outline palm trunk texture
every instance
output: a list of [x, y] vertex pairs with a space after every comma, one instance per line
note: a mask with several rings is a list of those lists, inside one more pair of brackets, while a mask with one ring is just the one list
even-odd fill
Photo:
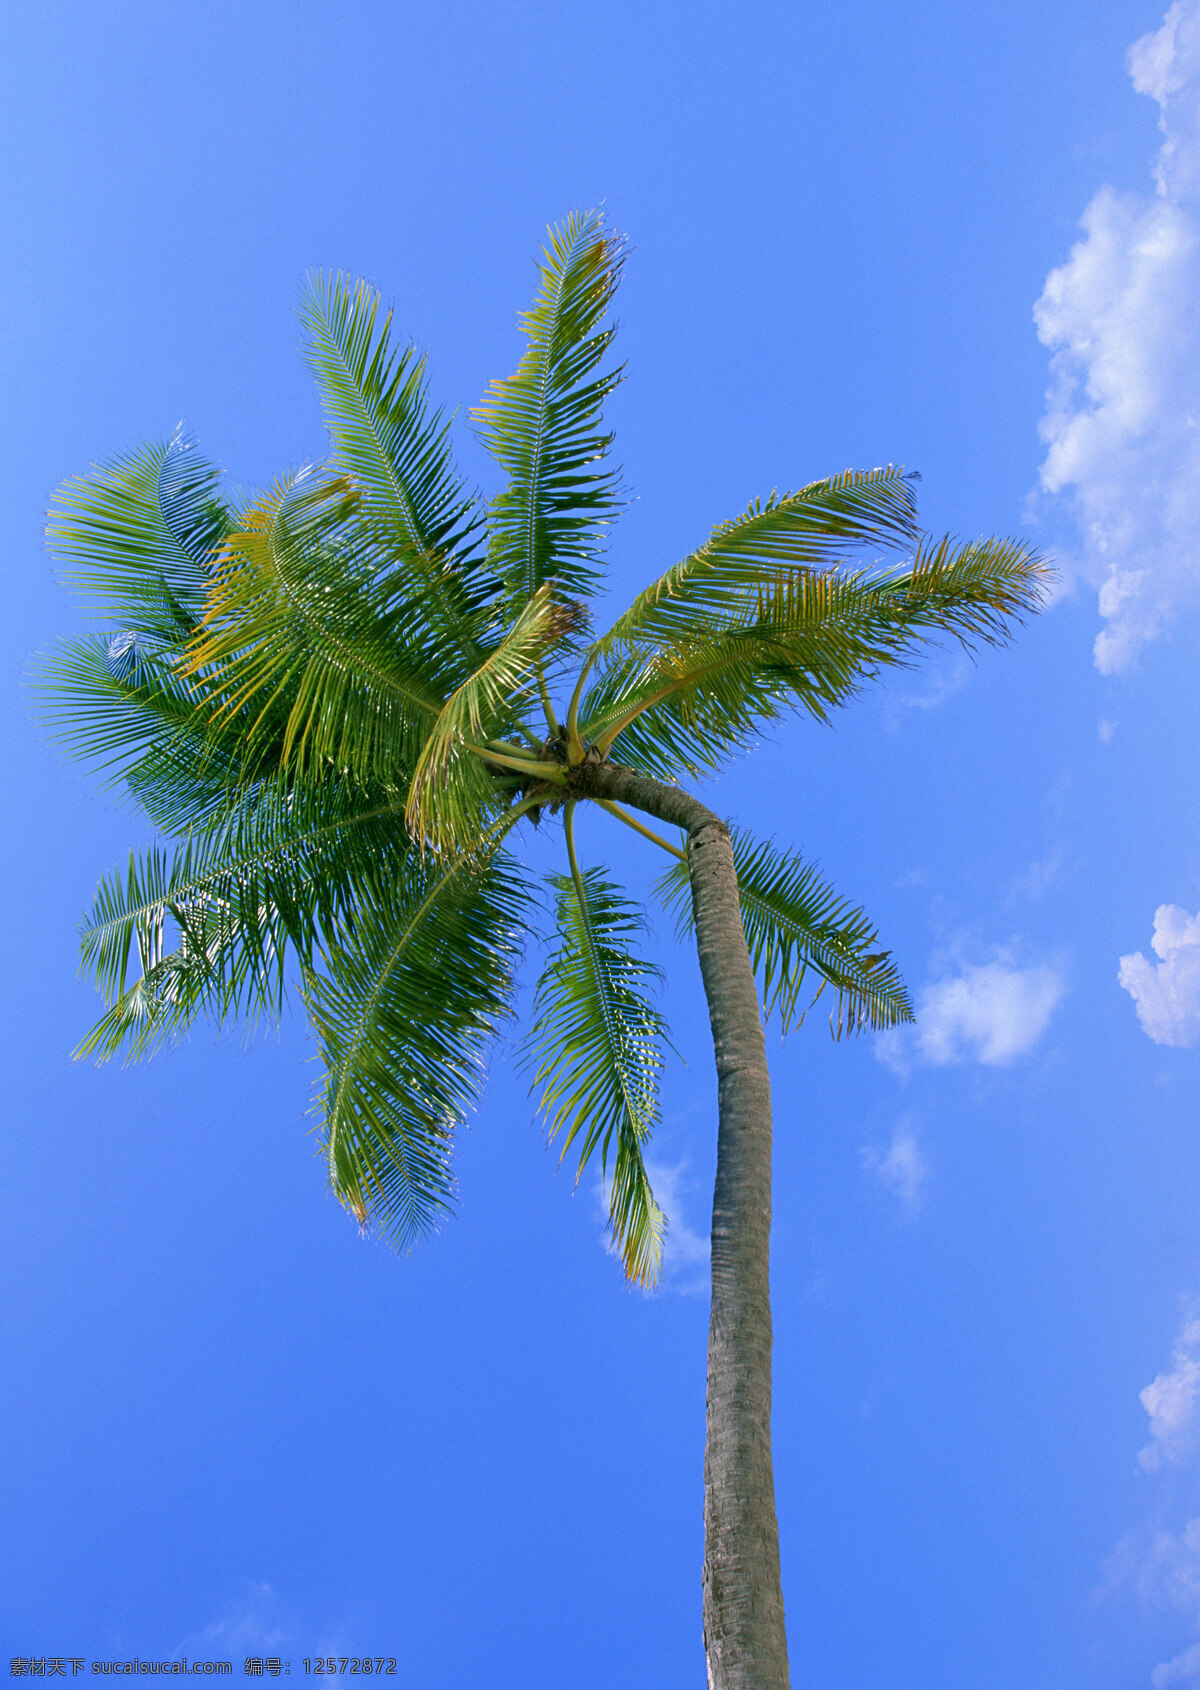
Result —
[[687, 793], [613, 764], [589, 767], [585, 791], [627, 805], [685, 829], [698, 954], [711, 1019], [718, 1079], [719, 1127], [711, 1245], [712, 1296], [708, 1351], [703, 1596], [704, 1637], [710, 1690], [788, 1690], [789, 1680], [771, 1450], [772, 1330], [769, 1293], [772, 1126], [770, 1088], [759, 1002], [739, 912], [737, 881], [729, 830], [720, 819]]

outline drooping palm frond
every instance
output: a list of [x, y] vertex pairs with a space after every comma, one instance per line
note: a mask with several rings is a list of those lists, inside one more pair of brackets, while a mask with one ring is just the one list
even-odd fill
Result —
[[[250, 1026], [263, 1015], [274, 1018], [281, 1008], [283, 986], [272, 945], [283, 938], [275, 910], [239, 898], [244, 918], [240, 923], [229, 903], [218, 896], [195, 895], [184, 927], [175, 919], [171, 901], [177, 872], [191, 866], [152, 852], [140, 861], [132, 855], [127, 878], [114, 875], [99, 886], [89, 923], [83, 927], [81, 949], [83, 965], [91, 964], [99, 979], [108, 973], [120, 982], [104, 1015], [74, 1053], [106, 1061], [119, 1052], [135, 1061], [183, 1035], [201, 1016], [221, 1022], [232, 1010]], [[132, 950], [141, 973], [130, 984], [125, 981]]]
[[[765, 1016], [777, 1011], [784, 1034], [804, 1017], [796, 1010], [809, 970], [837, 991], [837, 1007], [831, 1020], [836, 1036], [865, 1029], [880, 1030], [913, 1019], [910, 998], [888, 952], [878, 950], [878, 932], [863, 911], [838, 895], [798, 853], [780, 850], [740, 829], [731, 831], [742, 921], [754, 969], [760, 977]], [[692, 932], [692, 913], [687, 864], [680, 861], [659, 879], [656, 889], [666, 906], [675, 914], [680, 933]]]
[[[125, 626], [113, 634], [69, 642], [46, 663], [41, 685], [53, 731], [72, 749], [126, 782], [164, 832], [184, 832], [226, 801], [230, 791], [276, 773], [288, 761], [302, 770], [323, 757], [333, 760], [335, 774], [347, 767], [404, 776], [461, 670], [418, 605], [381, 605], [368, 558], [334, 545], [355, 510], [356, 496], [346, 483], [302, 476], [282, 484], [225, 535], [200, 580], [205, 595], [189, 605], [189, 622], [175, 616], [164, 636]], [[125, 565], [114, 617], [142, 590], [153, 603], [164, 591], [154, 562], [135, 554]]]
[[186, 673], [186, 648], [154, 640], [127, 629], [63, 642], [43, 657], [35, 682], [39, 711], [54, 738], [70, 753], [90, 762], [108, 788], [126, 787], [163, 833], [180, 835], [204, 824], [205, 818], [224, 811], [236, 791], [246, 792], [278, 772], [288, 709], [276, 704], [273, 721], [260, 721], [252, 739], [245, 730], [254, 723], [224, 709], [224, 702]]
[[788, 572], [825, 572], [865, 548], [880, 550], [915, 546], [919, 539], [911, 480], [897, 467], [848, 472], [813, 483], [797, 492], [753, 502], [741, 516], [717, 526], [707, 542], [648, 586], [588, 654], [596, 659], [622, 647], [643, 648], [698, 636], [745, 613], [747, 600]]
[[491, 383], [489, 397], [473, 413], [486, 444], [510, 476], [508, 484], [488, 510], [489, 556], [493, 568], [505, 581], [514, 616], [549, 579], [571, 595], [587, 592], [598, 576], [601, 538], [617, 503], [617, 474], [600, 468], [613, 436], [603, 429], [602, 405], [622, 377], [620, 367], [597, 373], [616, 330], [596, 328], [608, 310], [619, 281], [623, 255], [623, 240], [606, 226], [602, 212], [592, 210], [551, 229], [534, 306], [519, 318], [529, 344], [513, 377]]
[[41, 712], [53, 735], [68, 751], [92, 763], [108, 787], [125, 788], [163, 834], [179, 836], [224, 825], [231, 807], [253, 803], [256, 792], [279, 776], [289, 708], [278, 700], [268, 719], [225, 711], [224, 700], [184, 673], [183, 658], [175, 650], [126, 632], [66, 641], [44, 659], [37, 682]]
[[358, 496], [345, 480], [299, 477], [280, 483], [224, 543], [201, 629], [189, 646], [187, 670], [220, 705], [219, 716], [244, 716], [248, 740], [275, 732], [281, 705], [287, 713], [280, 756], [301, 771], [323, 761], [363, 778], [405, 778], [462, 669], [418, 607], [381, 603], [366, 561], [349, 548]]
[[212, 558], [235, 519], [218, 494], [218, 472], [201, 457], [188, 437], [179, 432], [169, 441], [152, 444], [61, 487], [46, 527], [49, 543], [68, 565], [68, 578], [92, 600], [101, 602], [117, 626], [156, 641], [186, 640], [203, 610]]
[[581, 1134], [578, 1168], [580, 1175], [598, 1144], [604, 1174], [613, 1148], [613, 1167], [609, 1198], [613, 1237], [630, 1280], [650, 1286], [660, 1272], [664, 1220], [653, 1194], [641, 1154], [658, 1118], [657, 1083], [665, 1025], [644, 989], [661, 978], [660, 971], [636, 956], [631, 942], [644, 925], [640, 915], [598, 868], [579, 875], [550, 877], [556, 896], [558, 944], [538, 983], [534, 1024], [525, 1046], [550, 1140], [562, 1135], [561, 1156]]
[[512, 972], [524, 927], [527, 895], [510, 861], [487, 851], [423, 856], [413, 850], [404, 866], [307, 983], [307, 1000], [328, 1074], [319, 1104], [330, 1187], [362, 1225], [372, 1222], [397, 1245], [408, 1246], [450, 1210], [453, 1187], [451, 1152], [453, 1131], [464, 1121], [483, 1080], [483, 1054], [510, 1003]]
[[[494, 794], [494, 782], [478, 754], [488, 741], [495, 741], [522, 718], [531, 674], [580, 623], [580, 609], [573, 601], [556, 601], [550, 584], [545, 584], [522, 610], [508, 633], [446, 703], [424, 745], [409, 789], [408, 820], [414, 836], [462, 848], [478, 835], [481, 809]], [[534, 773], [534, 755], [528, 755], [529, 772]]]
[[94, 635], [63, 642], [44, 659], [37, 681], [44, 714], [54, 737], [70, 752], [111, 773], [112, 780], [124, 779], [127, 771], [154, 742], [180, 735], [190, 738], [195, 753], [205, 739], [205, 725], [198, 713], [198, 691], [180, 672], [176, 653], [127, 630], [114, 634]]
[[312, 272], [307, 278], [299, 313], [309, 336], [308, 357], [323, 398], [338, 462], [363, 493], [361, 517], [371, 527], [381, 562], [381, 585], [408, 603], [417, 597], [469, 669], [478, 665], [481, 613], [499, 590], [476, 543], [483, 514], [454, 467], [447, 419], [429, 408], [425, 362], [411, 344], [398, 348], [391, 341], [392, 313], [368, 285], [341, 275]]
[[[174, 854], [157, 845], [131, 857], [127, 871], [103, 879], [81, 933], [81, 964], [110, 1005], [106, 1015], [80, 1049], [106, 1058], [122, 1047], [134, 1058], [181, 1033], [199, 1016], [247, 1020], [277, 1015], [283, 1003], [289, 955], [304, 972], [379, 894], [410, 853], [398, 794], [365, 792], [334, 783], [294, 783], [261, 791], [229, 813], [224, 826], [189, 838]], [[128, 971], [136, 963], [142, 974], [130, 984]]]

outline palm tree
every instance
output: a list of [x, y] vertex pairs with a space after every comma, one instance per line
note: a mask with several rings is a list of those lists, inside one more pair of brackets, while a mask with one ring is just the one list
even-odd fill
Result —
[[517, 373], [493, 385], [474, 419], [508, 480], [486, 504], [456, 474], [446, 420], [429, 408], [423, 359], [394, 339], [377, 295], [341, 276], [310, 276], [301, 310], [334, 449], [329, 466], [287, 477], [251, 503], [233, 503], [187, 438], [148, 447], [65, 487], [50, 533], [106, 619], [104, 631], [62, 647], [50, 675], [62, 733], [132, 793], [163, 837], [102, 883], [82, 934], [82, 957], [109, 1005], [80, 1052], [140, 1057], [196, 1020], [276, 1016], [293, 977], [321, 1046], [323, 1151], [332, 1190], [360, 1223], [407, 1247], [452, 1205], [451, 1137], [479, 1094], [485, 1052], [512, 1000], [516, 964], [539, 914], [531, 876], [514, 854], [524, 826], [561, 818], [566, 871], [553, 877], [553, 941], [523, 1048], [550, 1138], [604, 1169], [614, 1245], [634, 1283], [654, 1284], [666, 1227], [643, 1160], [655, 1123], [665, 1027], [654, 1002], [655, 970], [636, 953], [640, 914], [601, 867], [581, 867], [573, 822], [579, 804], [597, 806], [672, 858], [658, 891], [695, 937], [712, 1023], [719, 1091], [705, 1474], [704, 1632], [710, 1684], [720, 1690], [777, 1690], [788, 1683], [770, 1441], [771, 1106], [762, 1010], [796, 1024], [806, 974], [834, 989], [838, 1032], [910, 1020], [904, 985], [872, 925], [796, 855], [727, 825], [679, 782], [716, 771], [771, 721], [797, 706], [819, 720], [932, 634], [997, 643], [1039, 600], [1044, 565], [1020, 542], [932, 543], [918, 529], [911, 481], [894, 468], [841, 474], [752, 504], [644, 590], [600, 638], [586, 606], [601, 578], [603, 540], [621, 499], [601, 407], [621, 378], [606, 321], [624, 260], [621, 240], [595, 211], [551, 230]]

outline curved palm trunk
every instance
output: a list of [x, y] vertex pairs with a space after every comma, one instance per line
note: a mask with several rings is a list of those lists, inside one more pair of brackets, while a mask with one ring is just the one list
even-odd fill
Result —
[[719, 1130], [712, 1231], [712, 1301], [709, 1333], [705, 1473], [704, 1637], [710, 1690], [787, 1690], [789, 1682], [771, 1452], [771, 1319], [769, 1293], [772, 1122], [769, 1079], [758, 998], [739, 912], [736, 873], [726, 824], [688, 794], [614, 765], [587, 767], [582, 790], [629, 805], [685, 829], [699, 960], [710, 1013], [719, 1086]]

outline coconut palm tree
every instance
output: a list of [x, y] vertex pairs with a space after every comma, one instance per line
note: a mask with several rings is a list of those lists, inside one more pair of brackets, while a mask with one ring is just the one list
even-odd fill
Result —
[[652, 583], [598, 636], [587, 610], [620, 494], [601, 408], [621, 378], [608, 317], [624, 258], [620, 239], [595, 211], [552, 228], [516, 374], [493, 384], [474, 419], [507, 480], [483, 503], [454, 470], [448, 422], [429, 407], [423, 359], [392, 339], [391, 317], [365, 283], [311, 276], [301, 310], [334, 449], [328, 466], [286, 477], [257, 499], [235, 503], [187, 438], [147, 447], [65, 487], [50, 535], [104, 615], [104, 630], [61, 648], [50, 677], [63, 734], [131, 792], [162, 838], [101, 884], [82, 934], [82, 957], [108, 1004], [80, 1052], [140, 1057], [194, 1022], [277, 1015], [291, 984], [306, 1004], [324, 1064], [319, 1106], [329, 1186], [358, 1221], [406, 1247], [450, 1210], [452, 1135], [479, 1095], [485, 1051], [510, 1007], [518, 959], [539, 918], [532, 875], [517, 855], [523, 831], [548, 815], [561, 827], [566, 860], [552, 880], [552, 941], [523, 1048], [550, 1139], [604, 1170], [613, 1242], [631, 1281], [654, 1284], [666, 1227], [644, 1163], [657, 1112], [665, 1027], [655, 1001], [656, 970], [637, 954], [640, 913], [601, 866], [581, 866], [573, 821], [580, 804], [600, 809], [671, 859], [658, 891], [695, 939], [710, 1012], [719, 1085], [705, 1488], [704, 1632], [710, 1684], [723, 1690], [780, 1690], [788, 1681], [770, 1442], [771, 1105], [762, 1016], [797, 1022], [808, 975], [833, 989], [837, 1030], [885, 1027], [911, 1018], [903, 983], [871, 924], [795, 854], [728, 824], [681, 783], [716, 772], [773, 720], [796, 709], [820, 720], [930, 636], [999, 642], [1038, 601], [1043, 564], [1020, 542], [933, 543], [918, 530], [912, 481], [893, 468], [841, 474], [753, 503]]

